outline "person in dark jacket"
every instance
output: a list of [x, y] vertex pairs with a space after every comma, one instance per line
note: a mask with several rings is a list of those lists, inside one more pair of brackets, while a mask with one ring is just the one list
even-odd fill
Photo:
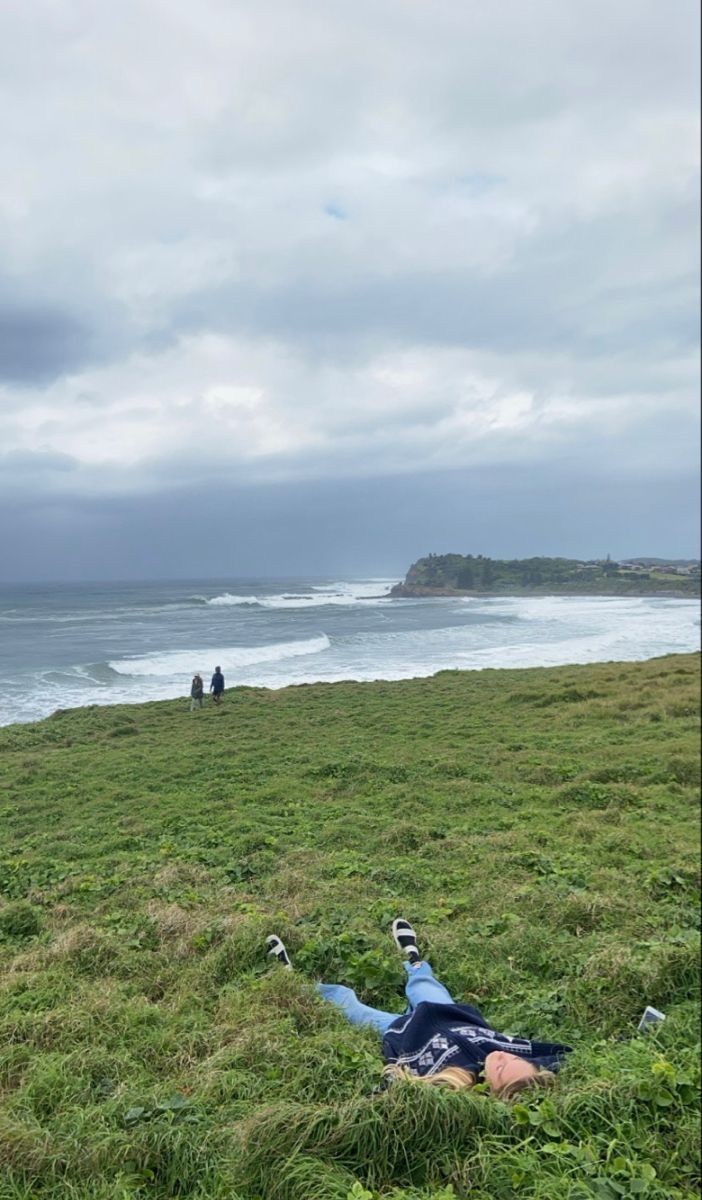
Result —
[[191, 713], [197, 707], [202, 708], [203, 704], [204, 690], [204, 686], [202, 678], [197, 672], [193, 677], [191, 688], [191, 700], [190, 709]]
[[[434, 975], [430, 965], [420, 957], [415, 933], [408, 921], [398, 917], [392, 927], [394, 941], [406, 957], [408, 1011], [401, 1015], [377, 1010], [360, 1002], [352, 989], [343, 985], [317, 984], [321, 996], [341, 1009], [352, 1024], [372, 1026], [382, 1034], [382, 1052], [387, 1064], [384, 1074], [387, 1083], [399, 1078], [411, 1078], [457, 1090], [471, 1087], [483, 1079], [497, 1098], [506, 1100], [527, 1089], [551, 1084], [570, 1047], [559, 1043], [541, 1042], [500, 1033], [492, 1028], [479, 1009], [470, 1005], [456, 1004], [446, 988]], [[285, 967], [292, 966], [284, 944], [277, 934], [267, 937], [268, 953]]]
[[215, 704], [220, 704], [225, 685], [224, 678], [220, 666], [216, 666], [211, 681], [210, 690]]

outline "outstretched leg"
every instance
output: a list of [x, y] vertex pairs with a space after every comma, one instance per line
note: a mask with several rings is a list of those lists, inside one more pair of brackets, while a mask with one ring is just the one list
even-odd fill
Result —
[[399, 1014], [386, 1012], [361, 1003], [353, 989], [344, 985], [329, 984], [319, 983], [316, 988], [322, 997], [342, 1010], [349, 1021], [355, 1025], [370, 1025], [383, 1034], [390, 1024], [397, 1019]]
[[[390, 1024], [398, 1015], [373, 1008], [360, 1002], [353, 989], [344, 985], [327, 984], [319, 983], [316, 988], [323, 998], [342, 1010], [347, 1019], [354, 1025], [370, 1025], [383, 1034]], [[292, 964], [286, 948], [282, 940], [278, 935], [272, 934], [266, 938], [267, 953], [288, 970], [292, 969]]]
[[408, 978], [405, 985], [405, 991], [411, 1008], [415, 1008], [419, 1003], [426, 1002], [442, 1004], [453, 1004], [454, 1001], [447, 988], [434, 976], [431, 966], [425, 960], [415, 963], [404, 963]]

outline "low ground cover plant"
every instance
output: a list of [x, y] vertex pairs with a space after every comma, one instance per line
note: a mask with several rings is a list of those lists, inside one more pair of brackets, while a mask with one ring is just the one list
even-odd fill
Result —
[[[221, 707], [188, 713], [186, 701], [62, 712], [39, 725], [0, 729], [0, 1200], [379, 1200], [484, 1200], [517, 1195], [542, 1200], [616, 1200], [621, 1197], [681, 1200], [697, 1195], [698, 981], [698, 656], [685, 655], [639, 663], [515, 671], [445, 672], [424, 681], [233, 690]], [[415, 921], [428, 955], [455, 996], [481, 1006], [500, 1029], [575, 1045], [556, 1090], [507, 1105], [476, 1092], [453, 1095], [408, 1082], [374, 1095], [382, 1064], [375, 1034], [353, 1028], [314, 995], [313, 978], [346, 983], [383, 1009], [402, 1009], [402, 970], [387, 928], [399, 913]], [[291, 974], [266, 963], [261, 944], [272, 928], [283, 934], [299, 969]], [[646, 1036], [635, 1033], [646, 1003], [666, 1011], [667, 1022]]]

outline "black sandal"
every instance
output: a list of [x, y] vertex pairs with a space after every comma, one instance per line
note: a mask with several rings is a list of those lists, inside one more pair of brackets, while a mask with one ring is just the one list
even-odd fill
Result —
[[416, 934], [410, 923], [406, 920], [402, 918], [396, 918], [392, 924], [392, 935], [397, 946], [406, 956], [411, 964], [421, 961], [421, 957], [417, 945]]
[[270, 935], [265, 939], [268, 949], [267, 954], [273, 957], [284, 967], [292, 970], [292, 964], [285, 946], [281, 938], [277, 935]]

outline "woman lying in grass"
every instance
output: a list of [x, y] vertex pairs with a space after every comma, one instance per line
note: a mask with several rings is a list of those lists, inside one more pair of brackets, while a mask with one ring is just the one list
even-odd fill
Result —
[[[436, 979], [429, 964], [421, 959], [414, 930], [406, 920], [398, 917], [392, 925], [393, 939], [406, 957], [405, 969], [408, 977], [404, 987], [410, 1008], [402, 1015], [384, 1012], [361, 1003], [352, 989], [344, 985], [318, 984], [320, 995], [341, 1009], [352, 1024], [372, 1026], [383, 1035], [382, 1051], [387, 1064], [384, 1075], [388, 1083], [398, 1078], [415, 1078], [427, 1083], [459, 1090], [472, 1087], [483, 1077], [494, 1095], [505, 1101], [527, 1089], [551, 1084], [562, 1061], [571, 1048], [557, 1043], [536, 1042], [499, 1033], [493, 1030], [478, 1009], [469, 1005], [455, 1004], [446, 987]], [[280, 937], [272, 935], [267, 938], [268, 953], [285, 967], [291, 968], [291, 961]]]

